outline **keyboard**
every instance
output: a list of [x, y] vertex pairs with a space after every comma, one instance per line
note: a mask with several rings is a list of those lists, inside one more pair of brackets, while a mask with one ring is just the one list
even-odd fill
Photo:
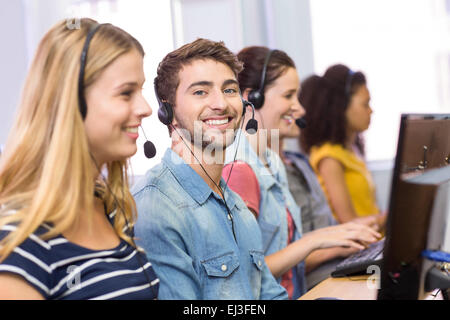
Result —
[[355, 253], [351, 255], [336, 265], [335, 270], [331, 274], [332, 277], [344, 277], [354, 275], [367, 274], [367, 268], [370, 266], [377, 266], [381, 267], [382, 257], [384, 245], [384, 237], [383, 239], [370, 245], [365, 249]]

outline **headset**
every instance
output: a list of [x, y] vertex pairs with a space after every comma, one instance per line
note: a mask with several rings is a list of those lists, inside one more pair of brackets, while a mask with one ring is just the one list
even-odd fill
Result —
[[351, 69], [349, 68], [346, 78], [345, 87], [345, 93], [346, 97], [350, 99], [352, 84], [353, 75], [356, 73]]
[[[154, 88], [155, 96], [157, 100], [159, 106], [158, 111], [158, 118], [164, 125], [169, 126], [172, 124], [174, 118], [174, 114], [172, 105], [168, 102], [161, 99], [158, 94], [157, 89], [157, 82], [156, 77], [154, 83]], [[249, 105], [252, 109], [252, 118], [248, 122], [246, 126], [246, 131], [250, 134], [254, 134], [258, 129], [258, 125], [257, 121], [254, 117], [255, 113], [255, 107], [251, 102], [241, 98], [243, 105], [243, 111], [242, 116], [244, 116]]]
[[[249, 92], [248, 96], [248, 100], [253, 106], [253, 113], [255, 109], [258, 110], [263, 106], [265, 98], [264, 93], [265, 85], [267, 70], [270, 59], [272, 55], [275, 50], [269, 50], [265, 58], [263, 66], [261, 75], [261, 79], [259, 89], [254, 89]], [[302, 117], [297, 119], [296, 118], [295, 123], [298, 127], [302, 129], [306, 128], [306, 123], [305, 116]]]
[[249, 92], [248, 97], [248, 101], [251, 102], [256, 110], [260, 109], [263, 106], [265, 98], [264, 93], [266, 77], [267, 70], [270, 59], [272, 55], [272, 53], [276, 50], [270, 50], [267, 54], [265, 58], [263, 66], [261, 75], [261, 79], [259, 89], [254, 89]]
[[[80, 68], [78, 82], [78, 90], [79, 108], [82, 119], [85, 120], [87, 113], [87, 104], [84, 95], [84, 76], [89, 45], [94, 35], [103, 24], [95, 24], [89, 31], [86, 38], [80, 58]], [[130, 225], [125, 214], [124, 203], [120, 204], [116, 196], [112, 191], [106, 179], [100, 169], [91, 152], [90, 154], [91, 158], [108, 190], [113, 197], [116, 205], [116, 210], [120, 210], [125, 220], [126, 227], [129, 228]], [[134, 240], [134, 231], [131, 231], [130, 238], [133, 246], [137, 252], [136, 256], [146, 278], [150, 285], [150, 289], [155, 296], [157, 296], [154, 287], [141, 259], [139, 250]], [[144, 145], [144, 150], [147, 156], [148, 152], [153, 152], [152, 150], [149, 151], [149, 148], [155, 151], [152, 156], [152, 157], [156, 154], [156, 150], [152, 142], [148, 141]], [[101, 197], [95, 190], [93, 195], [96, 197]], [[122, 194], [124, 193], [123, 189], [124, 185], [122, 183]]]
[[[213, 180], [184, 139], [182, 135], [178, 131], [176, 127], [172, 125], [174, 117], [173, 107], [169, 102], [162, 100], [159, 96], [157, 89], [157, 77], [154, 81], [154, 86], [155, 96], [157, 100], [159, 106], [158, 111], [158, 117], [161, 122], [168, 127], [172, 127], [174, 131], [176, 131], [185, 145], [189, 150], [192, 155], [200, 165], [200, 166], [203, 171], [207, 176], [212, 183], [216, 186], [220, 193], [224, 202], [228, 215], [229, 220], [231, 221], [233, 237], [237, 243], [234, 225], [234, 221], [233, 216], [229, 208], [225, 198], [225, 192], [228, 186], [228, 181], [230, 177], [235, 161], [233, 161], [229, 174], [227, 181], [226, 181], [224, 190], [222, 190], [218, 184]], [[258, 129], [258, 124], [256, 119], [254, 119], [255, 112], [255, 108], [252, 103], [246, 100], [241, 97], [243, 105], [243, 109], [242, 116], [245, 117], [246, 110], [249, 105], [252, 109], [252, 118], [248, 122], [246, 126], [246, 131], [250, 134], [255, 134]], [[236, 150], [234, 158], [235, 160], [238, 151], [236, 146]], [[244, 119], [243, 117], [241, 124], [241, 130], [244, 122]], [[239, 144], [241, 133], [238, 139], [238, 144]]]
[[[79, 109], [83, 120], [85, 120], [87, 113], [87, 104], [84, 95], [84, 76], [87, 58], [87, 55], [90, 43], [94, 35], [100, 27], [106, 24], [96, 24], [90, 29], [87, 35], [83, 48], [80, 59], [80, 69], [78, 81], [78, 91]], [[146, 140], [144, 144], [144, 153], [147, 158], [153, 158], [156, 154], [156, 149], [153, 143], [147, 139], [144, 129], [140, 126]]]
[[80, 68], [78, 80], [78, 91], [79, 109], [83, 120], [85, 120], [87, 113], [87, 104], [84, 95], [84, 77], [87, 58], [88, 48], [89, 50], [89, 45], [94, 35], [102, 24], [96, 24], [90, 29], [87, 35], [82, 51], [80, 59]]

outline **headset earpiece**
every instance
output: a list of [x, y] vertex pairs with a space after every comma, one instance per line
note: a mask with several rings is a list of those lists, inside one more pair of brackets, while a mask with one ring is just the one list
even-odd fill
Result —
[[259, 90], [251, 90], [248, 95], [248, 101], [252, 103], [255, 109], [259, 109], [263, 106], [264, 102], [264, 93], [263, 93]]
[[246, 126], [246, 132], [250, 134], [254, 134], [257, 132], [258, 128], [258, 123], [256, 119], [254, 118], [255, 114], [255, 109], [254, 105], [250, 102], [246, 100], [242, 99], [243, 103], [243, 110], [244, 108], [243, 114], [245, 114], [246, 109], [249, 105], [252, 109], [252, 117], [248, 122]]
[[263, 106], [265, 98], [264, 96], [264, 92], [266, 76], [268, 66], [270, 59], [271, 55], [275, 51], [270, 49], [265, 58], [265, 60], [263, 66], [261, 75], [261, 79], [259, 89], [255, 90], [255, 89], [251, 90], [248, 95], [248, 101], [252, 103], [253, 107], [257, 110], [261, 108]]
[[159, 119], [163, 124], [167, 126], [171, 124], [173, 120], [173, 109], [170, 103], [166, 102], [161, 102], [159, 106], [158, 113], [158, 117]]
[[158, 111], [158, 118], [164, 125], [168, 126], [172, 123], [173, 119], [173, 110], [172, 106], [169, 102], [163, 101], [162, 102], [160, 98], [157, 91], [157, 79], [155, 78], [154, 84], [154, 88], [155, 96], [157, 100], [159, 106]]

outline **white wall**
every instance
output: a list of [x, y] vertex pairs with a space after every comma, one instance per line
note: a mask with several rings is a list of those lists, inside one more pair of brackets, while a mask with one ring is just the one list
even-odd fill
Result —
[[5, 144], [15, 116], [27, 70], [40, 39], [54, 22], [65, 17], [67, 7], [70, 0], [0, 0], [0, 33], [2, 41], [2, 50], [0, 50], [1, 71], [0, 82], [0, 95], [2, 98], [2, 102], [0, 106], [0, 145]]
[[25, 77], [27, 61], [26, 57], [25, 20], [23, 5], [21, 1], [0, 0], [0, 32], [2, 44], [2, 50], [0, 50], [0, 95], [2, 98], [0, 105], [0, 145], [5, 144], [15, 114], [16, 106], [20, 97], [20, 93]]
[[30, 64], [36, 50], [38, 44], [45, 33], [58, 21], [70, 16], [70, 4], [75, 0], [22, 0], [13, 2], [23, 2], [23, 7], [25, 19], [24, 26], [25, 24], [25, 35], [27, 47], [27, 60]]
[[175, 16], [174, 22], [176, 26], [177, 33], [176, 38], [176, 47], [193, 41], [200, 37], [217, 41], [219, 40], [224, 41], [227, 47], [234, 51], [239, 50], [243, 43], [242, 34], [241, 6], [239, 0], [174, 0], [173, 5]]
[[174, 16], [174, 24], [176, 47], [194, 40], [199, 37], [224, 41], [227, 47], [236, 53], [244, 47], [254, 45], [261, 45], [286, 51], [294, 60], [298, 68], [301, 78], [314, 72], [310, 15], [309, 8], [309, 0], [172, 0]]
[[314, 64], [313, 49], [312, 34], [310, 10], [310, 0], [272, 0], [266, 1], [266, 11], [267, 21], [272, 23], [266, 23], [267, 32], [270, 36], [268, 38], [268, 46], [272, 48], [280, 49], [284, 51], [293, 59], [296, 64], [300, 78], [303, 79], [314, 72]]

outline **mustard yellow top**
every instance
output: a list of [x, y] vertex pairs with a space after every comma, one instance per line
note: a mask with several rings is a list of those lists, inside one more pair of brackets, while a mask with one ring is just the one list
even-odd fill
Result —
[[323, 179], [318, 172], [318, 166], [321, 160], [325, 158], [332, 158], [340, 162], [344, 168], [344, 178], [354, 207], [358, 216], [362, 217], [378, 213], [379, 209], [376, 202], [375, 187], [372, 177], [363, 160], [358, 157], [355, 153], [344, 148], [342, 145], [326, 143], [320, 147], [315, 147], [311, 148], [310, 157], [310, 163], [317, 175], [322, 188], [327, 197], [329, 203], [335, 217], [336, 215], [329, 198]]

